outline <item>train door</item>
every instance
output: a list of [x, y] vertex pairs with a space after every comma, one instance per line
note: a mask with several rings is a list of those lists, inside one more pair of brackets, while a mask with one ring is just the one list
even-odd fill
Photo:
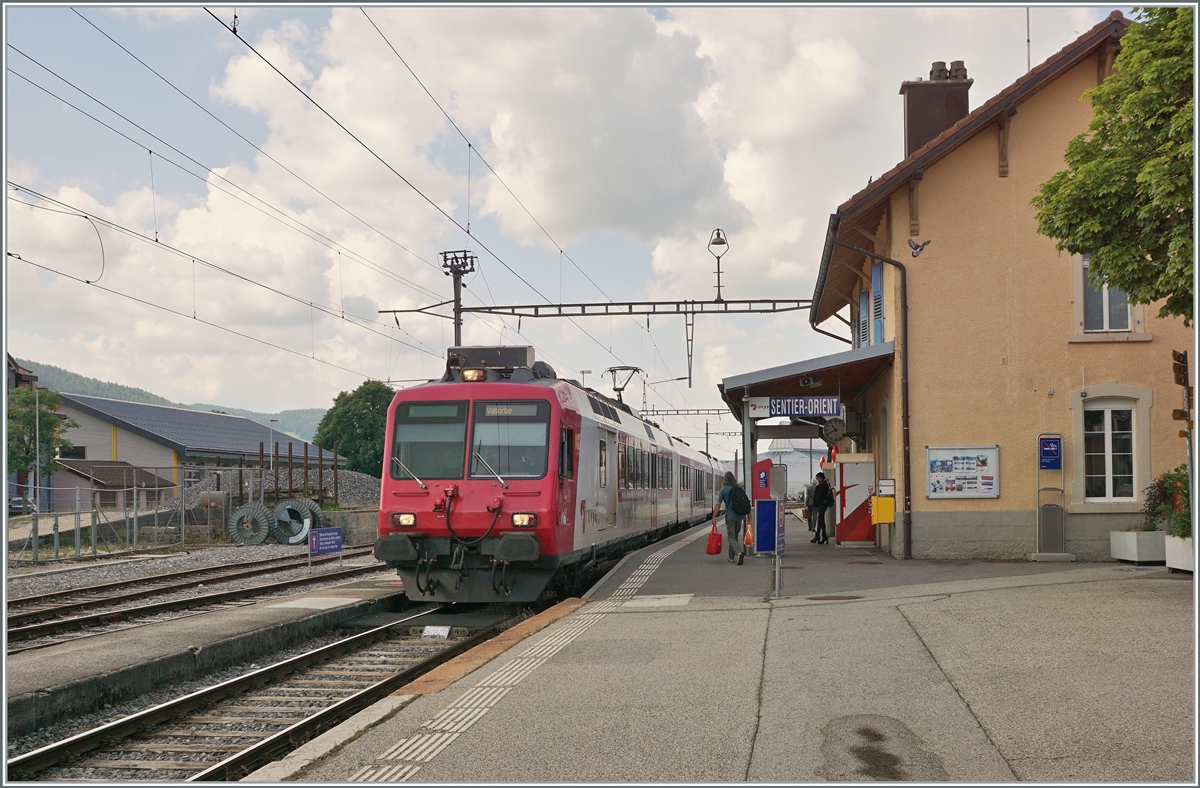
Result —
[[600, 531], [616, 526], [617, 513], [617, 475], [616, 471], [617, 457], [621, 450], [616, 434], [605, 430], [601, 430], [599, 448], [599, 486], [597, 498], [598, 508], [597, 516]]

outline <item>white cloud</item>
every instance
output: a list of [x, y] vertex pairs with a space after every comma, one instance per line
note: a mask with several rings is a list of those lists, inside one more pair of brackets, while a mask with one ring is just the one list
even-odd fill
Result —
[[[576, 258], [617, 299], [712, 298], [714, 261], [705, 248], [714, 226], [729, 233], [730, 247], [722, 262], [726, 298], [809, 298], [828, 216], [840, 202], [902, 158], [900, 81], [926, 74], [932, 60], [965, 60], [971, 75], [973, 108], [1025, 72], [1024, 8], [677, 8], [655, 16], [640, 8], [367, 8], [370, 16], [538, 221], [567, 248], [613, 234], [649, 249], [643, 260]], [[341, 310], [380, 323], [373, 330], [442, 352], [452, 335], [448, 320], [407, 316], [402, 334], [377, 309], [418, 308], [450, 293], [435, 252], [473, 244], [455, 226], [250, 52], [232, 47], [223, 72], [209, 77], [215, 107], [244, 107], [266, 122], [265, 150], [360, 218], [354, 219], [261, 155], [217, 171], [330, 239], [318, 243], [213, 188], [196, 205], [132, 189], [102, 204], [83, 187], [57, 183], [48, 190], [70, 203], [153, 235], [155, 210], [161, 240], [300, 299], [302, 304], [197, 265], [194, 303], [198, 317], [364, 374], [408, 380], [438, 374], [441, 362], [341, 320]], [[193, 322], [192, 264], [163, 250], [102, 229], [109, 266], [102, 284], [184, 312], [184, 319], [9, 262], [9, 348], [13, 353], [187, 401], [205, 400], [258, 409], [322, 406], [361, 380], [351, 374]], [[336, 8], [321, 28], [290, 20], [247, 35], [251, 43], [433, 202], [462, 225], [467, 221], [466, 145], [357, 8]], [[771, 318], [699, 317], [696, 326], [695, 388], [652, 386], [651, 403], [713, 407], [717, 381], [734, 374], [844, 348], [808, 330], [805, 312]], [[520, 329], [565, 376], [590, 368], [589, 384], [618, 359], [645, 367], [652, 381], [687, 374], [682, 318], [655, 318], [652, 342], [642, 318], [580, 319], [595, 341], [569, 322], [524, 320]], [[531, 218], [476, 160], [471, 164], [471, 220], [483, 240], [547, 295], [558, 297], [557, 255]], [[98, 267], [96, 235], [85, 221], [9, 204], [10, 249], [85, 279]], [[1031, 11], [1035, 65], [1099, 20], [1098, 10], [1037, 7]], [[470, 296], [512, 304], [536, 298], [484, 253], [481, 277], [471, 283]], [[147, 28], [162, 24], [216, 26], [200, 9], [125, 9]], [[37, 183], [38, 153], [10, 148], [9, 178]], [[464, 340], [488, 344], [500, 337], [500, 319], [468, 317]], [[595, 300], [599, 295], [569, 268], [565, 300]], [[152, 52], [150, 29], [125, 33], [135, 51]], [[669, 427], [694, 434], [703, 422], [669, 422]], [[197, 136], [213, 133], [210, 121], [197, 115]], [[71, 182], [89, 184], [104, 162]], [[503, 340], [522, 343], [509, 320]], [[332, 317], [307, 306], [308, 301], [333, 309]], [[171, 140], [187, 151], [196, 140]]]

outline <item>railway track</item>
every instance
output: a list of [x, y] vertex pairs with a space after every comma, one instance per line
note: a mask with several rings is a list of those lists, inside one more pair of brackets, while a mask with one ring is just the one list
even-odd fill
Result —
[[[81, 611], [125, 603], [193, 588], [306, 567], [309, 559], [305, 556], [274, 558], [158, 574], [135, 579], [117, 581], [22, 597], [9, 598], [6, 603], [8, 627], [23, 626]], [[342, 557], [354, 558], [372, 553], [372, 548], [344, 550]], [[311, 561], [312, 565], [324, 565], [339, 560], [336, 556], [319, 556]], [[133, 589], [121, 594], [124, 589]]]
[[290, 751], [451, 658], [492, 636], [508, 622], [499, 618], [470, 637], [455, 641], [423, 637], [421, 619], [444, 609], [437, 605], [399, 620], [154, 707], [13, 758], [7, 763], [10, 780], [84, 781], [106, 783], [125, 781], [206, 781], [235, 780]]
[[[306, 585], [348, 579], [362, 575], [386, 571], [385, 565], [377, 563], [309, 575], [282, 581], [129, 606], [107, 611], [14, 626], [13, 617], [9, 616], [7, 634], [9, 655], [36, 648], [43, 648], [67, 640], [91, 636], [116, 629], [144, 625], [137, 620], [153, 616], [157, 622], [164, 615], [176, 614], [191, 615], [211, 611], [222, 606], [245, 604], [253, 598]], [[113, 601], [112, 605], [121, 605], [122, 601]]]

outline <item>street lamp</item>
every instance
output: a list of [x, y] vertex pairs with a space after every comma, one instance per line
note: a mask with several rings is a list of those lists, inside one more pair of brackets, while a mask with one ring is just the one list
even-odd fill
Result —
[[716, 271], [717, 279], [716, 287], [717, 291], [716, 302], [724, 301], [721, 295], [721, 271], [720, 264], [721, 258], [728, 250], [729, 246], [726, 238], [722, 230], [719, 228], [713, 231], [708, 244], [708, 249], [716, 259], [717, 267]]
[[580, 373], [582, 377], [582, 381], [581, 385], [586, 389], [586, 375], [592, 373], [592, 370], [588, 369], [588, 370], [581, 369]]

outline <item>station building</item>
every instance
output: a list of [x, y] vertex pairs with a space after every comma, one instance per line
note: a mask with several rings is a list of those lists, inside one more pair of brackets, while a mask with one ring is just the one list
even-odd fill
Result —
[[[1084, 93], [1110, 74], [1128, 20], [1117, 12], [969, 113], [970, 80], [963, 62], [935, 63], [928, 79], [903, 82], [906, 158], [838, 207], [830, 219], [810, 314], [811, 325], [824, 333], [851, 333], [848, 351], [726, 378], [719, 388], [730, 409], [743, 421], [746, 470], [757, 457], [758, 439], [815, 437], [822, 422], [762, 427], [746, 413], [749, 397], [831, 395], [841, 397], [847, 435], [835, 437], [840, 454], [873, 463], [875, 480], [895, 479], [897, 523], [877, 526], [874, 542], [898, 557], [1008, 559], [1055, 551], [1089, 561], [1110, 558], [1108, 531], [1127, 529], [1142, 522], [1143, 492], [1156, 476], [1185, 462], [1187, 445], [1171, 412], [1183, 405], [1183, 389], [1174, 383], [1171, 351], [1191, 348], [1194, 334], [1180, 318], [1158, 319], [1158, 304], [1133, 307], [1117, 288], [1095, 288], [1088, 280], [1088, 256], [1057, 252], [1054, 240], [1038, 234], [1033, 200], [1041, 184], [1065, 167], [1063, 155], [1069, 140], [1086, 131], [1093, 114]], [[1043, 469], [1044, 443], [1057, 435], [1061, 441], [1060, 468]], [[1060, 547], [1039, 544], [1051, 515], [1058, 516]]]

